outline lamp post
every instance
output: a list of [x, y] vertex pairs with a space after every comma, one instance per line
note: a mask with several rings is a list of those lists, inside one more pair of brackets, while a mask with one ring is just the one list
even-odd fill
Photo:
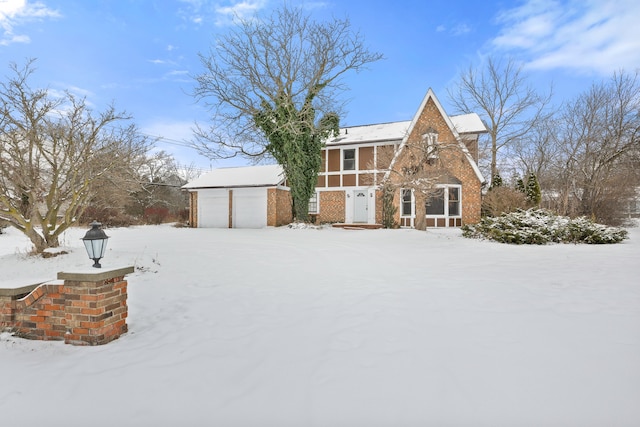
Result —
[[95, 221], [88, 225], [92, 227], [85, 235], [82, 239], [90, 259], [94, 261], [93, 268], [101, 268], [100, 259], [103, 258], [106, 250], [107, 240], [109, 238], [101, 228], [101, 223]]

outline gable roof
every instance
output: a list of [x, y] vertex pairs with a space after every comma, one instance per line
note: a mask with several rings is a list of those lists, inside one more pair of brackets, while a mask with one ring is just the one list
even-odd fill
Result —
[[[447, 115], [435, 94], [431, 88], [429, 88], [410, 124], [406, 132], [398, 149], [391, 162], [390, 170], [400, 156], [412, 132], [429, 100], [433, 101], [437, 109], [457, 141], [461, 149], [472, 168], [475, 174], [481, 183], [486, 182], [478, 166], [472, 157], [469, 151], [461, 139], [460, 135], [464, 133], [471, 133], [473, 129], [483, 129], [473, 133], [487, 132], [486, 126], [475, 113], [458, 116], [458, 124], [460, 128], [459, 130], [454, 123], [453, 118]], [[388, 170], [385, 175], [386, 180], [390, 173]]]
[[262, 166], [241, 167], [219, 168], [207, 173], [182, 187], [184, 189], [213, 188], [242, 187], [267, 187], [281, 185], [285, 181], [283, 168], [279, 165], [264, 165]]

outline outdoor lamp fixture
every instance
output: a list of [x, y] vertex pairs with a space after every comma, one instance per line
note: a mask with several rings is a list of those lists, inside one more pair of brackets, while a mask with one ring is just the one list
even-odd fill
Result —
[[90, 259], [94, 261], [93, 268], [101, 268], [99, 261], [105, 254], [108, 237], [101, 228], [102, 223], [95, 221], [88, 225], [92, 227], [85, 235], [82, 239]]

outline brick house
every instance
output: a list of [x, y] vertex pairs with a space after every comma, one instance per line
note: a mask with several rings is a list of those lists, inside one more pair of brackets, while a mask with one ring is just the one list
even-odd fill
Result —
[[[380, 224], [382, 219], [381, 183], [389, 181], [396, 190], [392, 203], [397, 207], [395, 222], [404, 227], [415, 226], [417, 199], [425, 201], [427, 227], [458, 227], [465, 223], [474, 223], [480, 219], [481, 189], [485, 181], [477, 165], [479, 135], [488, 131], [476, 113], [449, 117], [430, 88], [412, 120], [342, 128], [338, 136], [328, 139], [322, 151], [322, 161], [315, 192], [309, 204], [309, 212], [318, 223]], [[191, 226], [242, 227], [232, 217], [249, 207], [255, 217], [252, 226], [273, 226], [285, 224], [291, 220], [290, 200], [282, 170], [277, 166], [270, 166], [271, 178], [258, 180], [259, 168], [270, 168], [263, 166], [242, 168], [232, 168], [225, 182], [223, 169], [218, 169], [183, 187], [190, 192]], [[414, 188], [402, 188], [406, 175], [419, 169], [431, 181], [429, 194], [421, 199]], [[242, 198], [251, 193], [261, 201], [252, 205], [243, 202]], [[216, 210], [220, 219], [214, 223], [202, 219], [209, 216]], [[233, 193], [239, 191], [241, 206], [233, 203]], [[231, 177], [243, 177], [241, 183]], [[226, 223], [222, 214], [228, 212]]]

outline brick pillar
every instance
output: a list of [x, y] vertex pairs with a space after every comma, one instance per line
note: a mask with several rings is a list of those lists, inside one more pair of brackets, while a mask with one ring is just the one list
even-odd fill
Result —
[[133, 267], [126, 267], [112, 270], [98, 269], [89, 273], [70, 273], [62, 272], [58, 273], [58, 280], [64, 280], [63, 295], [65, 302], [65, 323], [67, 330], [65, 336], [65, 343], [76, 345], [102, 345], [114, 340], [127, 331], [126, 319], [128, 314], [127, 299], [127, 283], [124, 276], [135, 271]]
[[11, 297], [2, 293], [3, 289], [0, 289], [0, 332], [4, 331], [5, 328], [9, 328], [13, 326], [13, 306]]

